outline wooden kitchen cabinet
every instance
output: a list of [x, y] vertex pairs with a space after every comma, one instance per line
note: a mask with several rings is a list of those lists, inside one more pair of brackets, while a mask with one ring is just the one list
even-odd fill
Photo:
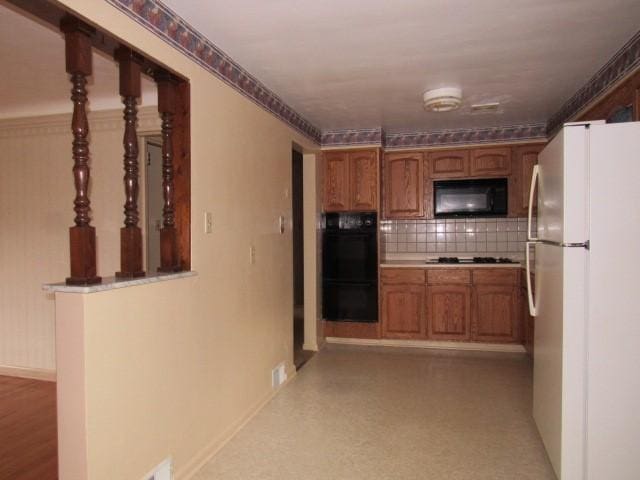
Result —
[[471, 177], [508, 177], [511, 173], [511, 147], [502, 147], [500, 148], [481, 148], [471, 150], [470, 157], [470, 163], [469, 172]]
[[433, 179], [452, 178], [456, 178], [469, 176], [469, 150], [443, 150], [437, 151], [429, 152], [427, 156], [427, 162], [429, 166], [429, 177]]
[[520, 340], [518, 320], [519, 320], [519, 289], [510, 285], [474, 285], [474, 330], [472, 339], [476, 341], [493, 343], [500, 342], [516, 343]]
[[[514, 164], [516, 171], [514, 177], [514, 194], [510, 196], [510, 201], [513, 202], [513, 209], [509, 209], [517, 216], [528, 216], [530, 184], [533, 172], [533, 168], [538, 162], [538, 156], [540, 152], [545, 146], [541, 144], [529, 145], [514, 148]], [[536, 197], [534, 197], [534, 212], [536, 208]]]
[[382, 338], [419, 339], [497, 343], [518, 343], [523, 335], [521, 303], [521, 270], [516, 268], [382, 268], [380, 276], [381, 318]]
[[334, 151], [324, 153], [324, 175], [323, 206], [325, 212], [356, 211], [377, 211], [378, 185], [378, 158], [376, 150], [366, 150], [364, 151]]
[[382, 334], [383, 338], [411, 339], [424, 337], [424, 322], [423, 318], [425, 285], [409, 284], [383, 284], [381, 288], [382, 304]]
[[378, 186], [378, 164], [377, 153], [372, 150], [349, 153], [350, 183], [350, 209], [357, 211], [368, 211], [377, 210]]
[[432, 285], [427, 287], [426, 294], [427, 335], [429, 339], [440, 340], [456, 340], [469, 341], [471, 334], [470, 330], [471, 312], [471, 287], [466, 285]]
[[384, 191], [385, 195], [384, 200], [383, 217], [389, 219], [414, 218], [424, 217], [425, 209], [423, 159], [422, 153], [398, 153], [385, 155], [383, 165]]
[[324, 209], [326, 212], [347, 211], [349, 208], [349, 161], [347, 152], [329, 152], [324, 154], [324, 193], [323, 197]]

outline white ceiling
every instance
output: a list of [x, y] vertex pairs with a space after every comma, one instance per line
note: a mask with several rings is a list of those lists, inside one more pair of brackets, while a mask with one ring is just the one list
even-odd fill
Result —
[[[322, 130], [383, 126], [387, 132], [424, 131], [451, 128], [504, 125], [545, 121], [638, 30], [640, 23], [640, 0], [347, 0], [241, 0], [225, 1], [195, 0], [163, 0], [166, 4], [280, 96], [287, 103]], [[429, 114], [422, 109], [421, 97], [424, 90], [450, 85], [462, 87], [465, 105], [457, 113]], [[473, 103], [500, 101], [502, 106], [498, 113], [471, 114], [468, 107]]]
[[[2, 64], [0, 71], [0, 119], [71, 112], [72, 104], [69, 98], [71, 86], [68, 76], [65, 71], [64, 42], [62, 35], [57, 31], [13, 11], [4, 0], [0, 0], [0, 57]], [[94, 50], [93, 61], [93, 74], [90, 78], [87, 88], [89, 95], [89, 110], [98, 110], [122, 108], [118, 85], [118, 68], [113, 60]], [[143, 77], [143, 92], [142, 105], [157, 105], [157, 94], [154, 82]]]

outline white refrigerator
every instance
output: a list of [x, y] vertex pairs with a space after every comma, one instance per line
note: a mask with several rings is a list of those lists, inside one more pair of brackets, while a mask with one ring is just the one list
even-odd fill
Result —
[[533, 389], [533, 416], [559, 480], [638, 480], [640, 474], [640, 122], [613, 124], [593, 122], [567, 124], [542, 151], [532, 179], [530, 199], [537, 193], [537, 229], [533, 232], [529, 221], [527, 252], [529, 307], [535, 322]]

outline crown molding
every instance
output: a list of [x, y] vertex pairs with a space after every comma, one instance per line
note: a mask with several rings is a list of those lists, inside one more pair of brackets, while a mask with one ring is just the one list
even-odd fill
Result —
[[596, 74], [567, 101], [561, 107], [548, 121], [547, 131], [550, 136], [558, 130], [565, 122], [570, 121], [581, 111], [598, 99], [640, 67], [640, 30], [596, 73]]
[[304, 118], [269, 89], [176, 13], [158, 0], [104, 0], [153, 33], [243, 95], [316, 143], [321, 142], [321, 133], [319, 129]]
[[438, 130], [430, 132], [420, 132], [389, 134], [385, 138], [386, 150], [422, 147], [445, 146], [492, 143], [513, 142], [527, 140], [540, 140], [546, 138], [546, 123], [536, 123], [534, 124], [514, 125], [483, 128]]
[[[0, 120], [0, 138], [69, 134], [71, 137], [71, 113], [57, 114]], [[106, 131], [124, 131], [124, 122], [122, 118], [122, 109], [88, 112], [89, 132]], [[138, 114], [137, 133], [160, 132], [161, 121], [156, 107], [144, 107], [139, 110]]]
[[486, 128], [441, 130], [429, 132], [415, 132], [386, 134], [382, 128], [341, 130], [325, 132], [322, 136], [322, 148], [361, 146], [365, 145], [383, 147], [387, 150], [430, 147], [496, 143], [509, 143], [532, 140], [546, 140], [546, 123], [536, 123], [536, 124], [516, 125]]
[[326, 148], [356, 146], [383, 146], [389, 149], [524, 141], [545, 139], [559, 129], [563, 123], [572, 119], [578, 113], [601, 96], [640, 66], [640, 32], [636, 33], [602, 68], [552, 116], [546, 124], [541, 123], [472, 129], [458, 129], [390, 134], [385, 135], [382, 128], [335, 130], [322, 132], [290, 107], [274, 93], [178, 15], [159, 0], [104, 0], [153, 33], [230, 86], [308, 138]]

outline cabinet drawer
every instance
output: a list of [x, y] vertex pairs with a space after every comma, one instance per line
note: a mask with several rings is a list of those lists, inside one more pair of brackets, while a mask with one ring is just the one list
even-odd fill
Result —
[[432, 284], [471, 284], [471, 271], [467, 269], [429, 269], [427, 272], [427, 283]]
[[385, 284], [425, 284], [425, 272], [421, 269], [386, 269], [381, 269], [381, 282]]
[[504, 285], [518, 285], [519, 283], [520, 270], [516, 268], [510, 269], [478, 269], [473, 271], [473, 284], [479, 284]]

